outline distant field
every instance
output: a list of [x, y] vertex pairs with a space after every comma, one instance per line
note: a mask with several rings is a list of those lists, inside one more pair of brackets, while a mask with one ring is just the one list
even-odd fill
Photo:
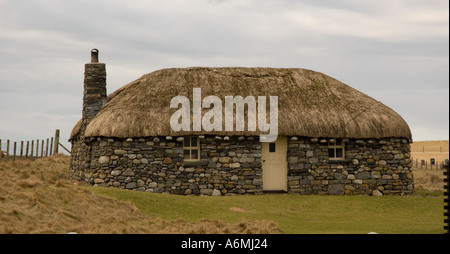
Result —
[[[449, 140], [442, 140], [440, 141], [419, 141], [411, 143], [411, 156], [413, 164], [412, 166], [413, 170], [439, 170], [447, 158], [449, 159]], [[442, 180], [441, 173], [437, 172], [434, 173], [428, 172], [430, 176], [430, 174], [439, 176]], [[431, 167], [431, 161], [432, 157], [435, 161], [435, 165]], [[422, 163], [422, 159], [425, 164], [424, 166]]]
[[412, 153], [413, 152], [440, 152], [449, 153], [449, 140], [440, 140], [436, 141], [414, 141], [411, 146]]
[[[430, 169], [430, 159], [433, 158], [435, 159], [437, 163], [443, 162], [444, 160], [449, 158], [449, 140], [442, 140], [440, 141], [419, 141], [411, 143], [411, 155], [413, 162], [413, 174], [415, 182], [415, 187], [420, 189], [424, 189], [432, 191], [444, 191], [443, 185], [444, 187], [443, 178], [444, 180], [443, 170], [435, 169], [437, 168]], [[421, 160], [425, 160], [428, 165], [428, 169], [425, 169], [425, 167], [420, 168], [420, 164]]]
[[445, 159], [449, 159], [449, 140], [442, 140], [440, 141], [416, 141], [411, 144], [411, 155], [414, 160], [416, 159], [421, 160], [425, 160], [429, 162], [432, 157], [437, 161], [444, 161]]

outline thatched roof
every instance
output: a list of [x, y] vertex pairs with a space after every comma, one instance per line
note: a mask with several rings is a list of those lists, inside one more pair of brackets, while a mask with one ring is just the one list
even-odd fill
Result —
[[[244, 68], [175, 68], [160, 70], [147, 74], [117, 90], [108, 96], [108, 101], [86, 128], [85, 136], [122, 137], [168, 136], [166, 135], [181, 136], [183, 132], [174, 132], [170, 126], [170, 117], [177, 109], [170, 108], [170, 101], [174, 96], [181, 95], [188, 97], [192, 106], [192, 98], [193, 88], [201, 88], [202, 99], [209, 95], [214, 95], [220, 97], [224, 103], [225, 96], [267, 96], [267, 105], [269, 96], [278, 96], [279, 119], [278, 126], [278, 135], [292, 135], [313, 137], [360, 138], [411, 137], [410, 129], [402, 117], [394, 111], [380, 102], [362, 93], [339, 81], [321, 73], [304, 69]], [[224, 132], [192, 132], [192, 134], [239, 135], [259, 135], [259, 132]], [[78, 133], [81, 125], [77, 124], [71, 133], [71, 138]], [[210, 109], [204, 109], [204, 113]]]

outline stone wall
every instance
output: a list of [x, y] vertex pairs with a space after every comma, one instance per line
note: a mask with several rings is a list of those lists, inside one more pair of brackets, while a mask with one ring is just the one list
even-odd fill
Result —
[[[231, 137], [201, 136], [201, 161], [189, 162], [183, 160], [183, 137], [154, 137], [129, 139], [107, 138], [88, 138], [83, 141], [75, 139], [72, 142], [72, 155], [69, 178], [100, 186], [111, 186], [119, 188], [161, 193], [169, 193], [187, 195], [198, 195], [263, 194], [261, 155], [261, 144], [258, 137]], [[345, 143], [345, 160], [332, 161], [328, 159], [327, 139], [299, 137], [289, 137], [287, 154], [288, 168], [288, 192], [302, 194], [357, 195], [399, 195], [412, 194], [414, 190], [411, 168], [409, 140], [405, 139], [359, 140], [347, 139]]]
[[411, 170], [410, 149], [409, 140], [393, 138], [377, 140], [373, 139], [345, 139], [345, 159], [334, 161], [328, 159], [327, 139], [308, 138], [289, 140], [288, 156], [288, 188], [290, 193], [311, 194], [349, 195], [356, 194], [379, 195], [400, 195], [413, 194], [414, 190], [413, 176]]
[[201, 150], [200, 161], [188, 162], [183, 160], [183, 137], [158, 137], [131, 139], [103, 138], [97, 138], [80, 142], [73, 141], [71, 167], [69, 178], [102, 186], [112, 186], [120, 188], [160, 193], [217, 195], [250, 193], [255, 194], [262, 194], [261, 145], [258, 138], [250, 137], [245, 138], [208, 136], [200, 138]]

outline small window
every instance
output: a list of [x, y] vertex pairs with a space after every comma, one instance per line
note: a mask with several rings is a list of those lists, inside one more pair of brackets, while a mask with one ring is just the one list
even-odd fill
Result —
[[199, 139], [198, 137], [190, 136], [186, 136], [184, 139], [183, 150], [184, 148], [184, 160], [193, 161], [200, 160], [200, 144]]
[[344, 158], [345, 150], [345, 144], [342, 140], [338, 139], [337, 139], [332, 142], [328, 141], [328, 156], [330, 160], [342, 160], [346, 158]]
[[275, 151], [276, 147], [276, 144], [274, 143], [269, 143], [269, 152], [271, 153], [275, 153], [276, 149]]

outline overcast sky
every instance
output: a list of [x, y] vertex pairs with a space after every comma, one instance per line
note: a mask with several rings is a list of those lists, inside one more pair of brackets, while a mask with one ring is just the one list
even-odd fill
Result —
[[415, 141], [449, 139], [449, 0], [382, 0], [378, 1], [350, 0], [316, 1], [274, 0], [270, 1], [258, 0], [121, 1], [47, 0], [0, 0], [0, 139], [17, 141], [51, 137], [57, 128], [61, 130], [62, 143], [66, 144], [72, 127], [81, 117], [84, 64], [90, 61], [90, 50], [98, 47], [100, 62], [106, 63], [108, 94], [145, 74], [162, 68], [198, 66], [289, 67], [311, 69], [329, 75], [378, 100], [398, 112], [409, 124]]

